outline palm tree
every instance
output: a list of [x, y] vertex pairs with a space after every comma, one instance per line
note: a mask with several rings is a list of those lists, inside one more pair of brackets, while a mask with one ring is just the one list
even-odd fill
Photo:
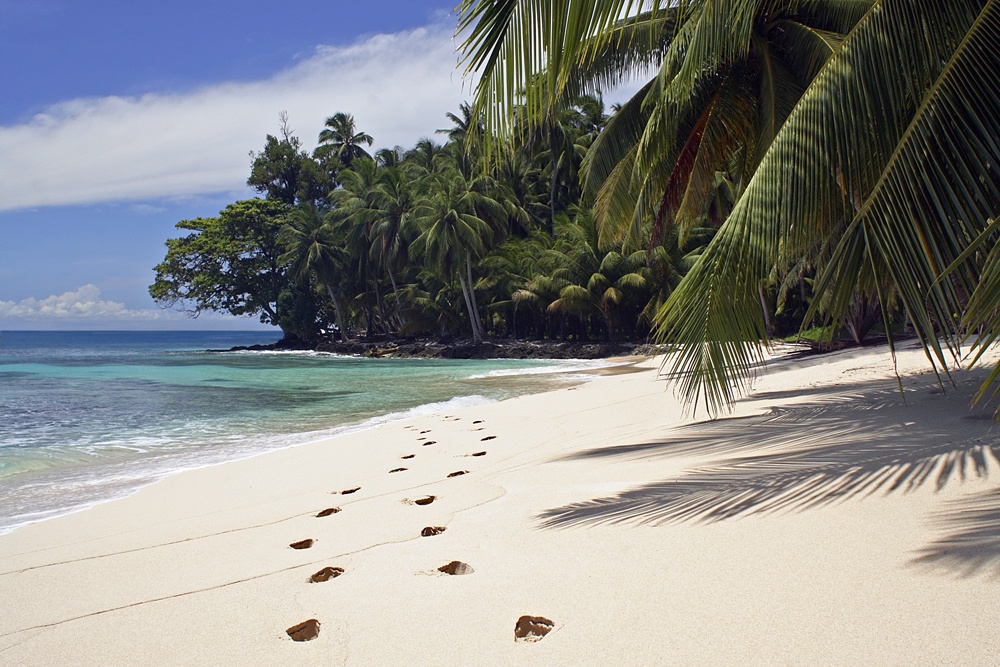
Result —
[[[788, 266], [826, 243], [834, 249], [822, 260], [808, 317], [824, 307], [827, 320], [842, 323], [860, 291], [880, 303], [883, 322], [890, 322], [890, 292], [899, 297], [935, 370], [947, 370], [945, 349], [958, 356], [966, 332], [980, 330], [973, 343], [982, 350], [996, 339], [997, 323], [991, 308], [998, 287], [988, 278], [996, 273], [996, 219], [1000, 213], [1000, 146], [994, 137], [1000, 136], [1000, 59], [1000, 2], [969, 0], [943, 4], [927, 1], [880, 0], [827, 63], [788, 118], [723, 227], [658, 316], [663, 335], [684, 345], [674, 367], [689, 374], [681, 387], [692, 401], [702, 397], [713, 410], [730, 404], [749, 379], [768, 336], [759, 309], [750, 305], [757, 295], [748, 290], [776, 266]], [[725, 309], [709, 294], [727, 298]]]
[[550, 108], [536, 129], [534, 138], [540, 145], [544, 145], [546, 149], [543, 153], [548, 163], [550, 185], [549, 192], [549, 230], [552, 237], [556, 237], [556, 215], [559, 207], [558, 195], [561, 189], [571, 189], [579, 181], [575, 168], [579, 161], [573, 159], [576, 155], [576, 146], [571, 125], [574, 110]]
[[394, 146], [391, 148], [381, 148], [375, 152], [375, 164], [381, 167], [397, 167], [403, 162], [403, 158], [406, 152], [402, 146]]
[[371, 258], [382, 271], [389, 276], [396, 305], [396, 318], [400, 319], [399, 306], [399, 288], [395, 275], [401, 268], [401, 262], [406, 256], [406, 247], [416, 231], [416, 225], [413, 219], [413, 212], [416, 206], [416, 194], [414, 186], [400, 165], [381, 169], [375, 189], [373, 201], [379, 213], [369, 232]]
[[564, 272], [556, 271], [551, 274], [539, 274], [534, 276], [519, 289], [513, 292], [512, 299], [516, 305], [526, 305], [530, 306], [536, 319], [540, 319], [542, 323], [536, 323], [536, 334], [540, 340], [547, 334], [553, 339], [556, 333], [552, 318], [553, 314], [558, 314], [560, 309], [553, 309], [551, 305], [559, 299], [564, 289], [572, 283], [564, 276]]
[[[689, 401], [704, 400], [711, 411], [730, 405], [749, 380], [769, 339], [758, 288], [772, 273], [832, 246], [819, 268], [810, 312], [840, 323], [858, 288], [877, 298], [889, 323], [887, 288], [898, 295], [935, 369], [945, 368], [945, 349], [958, 354], [966, 331], [979, 331], [973, 340], [980, 350], [1000, 337], [1000, 253], [997, 249], [1000, 208], [1000, 103], [1000, 3], [996, 0], [857, 0], [763, 3], [756, 0], [683, 0], [677, 3], [654, 2], [653, 13], [618, 21], [636, 3], [570, 0], [465, 0], [460, 27], [474, 27], [465, 45], [468, 68], [483, 70], [477, 96], [489, 129], [506, 127], [520, 89], [527, 91], [526, 108], [538, 118], [559, 95], [616, 79], [644, 64], [658, 63], [659, 75], [615, 115], [590, 158], [589, 172], [601, 183], [605, 219], [627, 222], [626, 238], [678, 208], [722, 167], [736, 185], [736, 201], [731, 214], [657, 316], [661, 339], [681, 344], [673, 366]], [[740, 63], [770, 65], [780, 50], [760, 48], [762, 39], [785, 43], [797, 55], [784, 66], [790, 73], [805, 71], [802, 94], [785, 95], [786, 75], [743, 80], [774, 81], [755, 95], [739, 95], [738, 87], [719, 87], [726, 71]], [[716, 108], [740, 108], [739, 99], [757, 101], [745, 110], [765, 120], [730, 132]], [[821, 30], [801, 18], [776, 25], [797, 7], [832, 22]], [[544, 89], [524, 88], [544, 68]], [[491, 99], [501, 102], [492, 111], [485, 101]]]
[[301, 205], [289, 214], [289, 223], [281, 229], [280, 240], [286, 249], [280, 259], [282, 263], [289, 263], [292, 275], [299, 280], [306, 281], [311, 277], [326, 291], [334, 305], [337, 325], [342, 343], [348, 340], [342, 303], [341, 288], [349, 261], [347, 253], [339, 243], [334, 228], [328, 225], [315, 205], [309, 202]]
[[377, 264], [371, 260], [372, 233], [383, 214], [378, 201], [379, 178], [381, 171], [371, 158], [359, 158], [351, 168], [340, 173], [342, 187], [331, 194], [330, 198], [335, 207], [331, 214], [331, 220], [339, 229], [351, 257], [353, 275], [356, 279], [358, 303], [364, 308], [368, 335], [373, 334], [377, 328], [384, 328], [385, 322]]
[[560, 291], [559, 298], [548, 306], [549, 311], [571, 313], [582, 319], [586, 319], [596, 315], [604, 325], [606, 339], [611, 340], [616, 339], [618, 311], [629, 291], [647, 288], [647, 278], [643, 270], [646, 257], [644, 252], [638, 251], [628, 256], [622, 254], [618, 248], [602, 249], [598, 246], [591, 211], [578, 210], [574, 224], [564, 226], [555, 250], [565, 255], [573, 277]]
[[535, 166], [527, 151], [508, 146], [501, 151], [494, 168], [494, 176], [506, 194], [505, 200], [512, 229], [510, 233], [525, 237], [529, 236], [532, 231], [545, 225], [549, 210], [544, 201], [545, 191], [541, 169]]
[[472, 261], [483, 255], [494, 236], [494, 227], [506, 216], [503, 207], [497, 201], [482, 193], [459, 172], [453, 170], [434, 180], [429, 193], [416, 207], [415, 213], [423, 228], [422, 232], [410, 247], [410, 258], [423, 257], [427, 264], [438, 269], [445, 278], [458, 277], [465, 302], [475, 343], [482, 342], [484, 331], [476, 300]]
[[504, 318], [508, 334], [516, 338], [528, 329], [519, 322], [518, 313], [528, 310], [532, 318], [532, 327], [538, 335], [542, 328], [538, 324], [542, 311], [533, 295], [521, 294], [522, 298], [515, 298], [516, 294], [527, 289], [534, 277], [547, 274], [553, 269], [551, 252], [553, 241], [547, 232], [537, 228], [524, 238], [513, 234], [491, 251], [480, 263], [484, 277], [480, 282], [481, 287], [494, 295], [489, 306]]
[[326, 129], [322, 130], [319, 135], [319, 142], [321, 146], [329, 145], [345, 167], [350, 168], [357, 158], [371, 158], [368, 152], [363, 149], [362, 145], [372, 146], [373, 142], [373, 137], [357, 130], [353, 115], [342, 112], [338, 112], [326, 120], [325, 125]]
[[406, 155], [406, 163], [409, 168], [413, 170], [418, 177], [432, 173], [438, 170], [444, 151], [444, 147], [428, 138], [421, 138], [416, 144]]
[[449, 142], [459, 144], [464, 146], [466, 142], [467, 137], [475, 132], [479, 129], [480, 124], [475, 116], [470, 104], [464, 102], [459, 105], [459, 115], [450, 112], [446, 113], [446, 117], [452, 122], [452, 128], [446, 129], [438, 129], [434, 133], [447, 135]]
[[[584, 190], [596, 200], [596, 214], [603, 244], [624, 241], [628, 247], [639, 247], [647, 226], [654, 224], [653, 243], [664, 238], [670, 225], [681, 226], [677, 240], [683, 244], [692, 225], [702, 217], [718, 172], [725, 172], [741, 190], [790, 110], [812, 78], [874, 0], [778, 0], [766, 3], [755, 0], [682, 0], [678, 2], [653, 2], [651, 11], [636, 13], [639, 3], [607, 0], [598, 3], [563, 0], [547, 5], [542, 15], [529, 8], [536, 3], [468, 0], [462, 6], [464, 28], [479, 20], [465, 44], [468, 67], [484, 69], [475, 104], [484, 106], [488, 127], [508, 127], [514, 118], [528, 119], [533, 127], [555, 128], [554, 117], [585, 92], [599, 93], [602, 88], [654, 70], [656, 74], [614, 116], [593, 143], [583, 166]], [[513, 105], [512, 88], [525, 90], [524, 110]], [[535, 37], [528, 47], [519, 38], [527, 32]], [[490, 105], [494, 96], [512, 105]]]

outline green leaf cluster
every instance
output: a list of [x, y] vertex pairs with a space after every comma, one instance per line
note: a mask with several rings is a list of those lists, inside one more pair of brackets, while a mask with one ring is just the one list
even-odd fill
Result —
[[[472, 110], [484, 112], [484, 142], [493, 147], [517, 135], [517, 119], [525, 117], [536, 127], [567, 98], [647, 72], [647, 84], [613, 116], [588, 153], [581, 169], [586, 192], [592, 194], [601, 240], [669, 246], [672, 239], [688, 249], [683, 279], [655, 315], [659, 340], [676, 345], [670, 364], [684, 396], [693, 404], [704, 403], [712, 412], [728, 407], [750, 384], [784, 312], [795, 311], [803, 329], [819, 320], [862, 337], [878, 318], [889, 337], [901, 311], [939, 372], [970, 342], [979, 355], [1000, 336], [997, 221], [1000, 216], [1000, 8], [995, 0], [689, 0], [637, 4], [628, 0], [466, 0], [460, 7], [465, 64], [481, 76]], [[797, 284], [801, 303], [792, 305]]]

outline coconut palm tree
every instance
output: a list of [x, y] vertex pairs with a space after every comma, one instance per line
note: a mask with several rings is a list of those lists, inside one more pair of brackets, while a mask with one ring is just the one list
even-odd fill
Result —
[[356, 160], [352, 168], [343, 170], [340, 175], [342, 187], [330, 194], [330, 198], [335, 207], [329, 216], [339, 230], [352, 260], [352, 273], [356, 280], [356, 300], [365, 313], [367, 333], [371, 335], [377, 330], [386, 330], [387, 326], [380, 285], [380, 266], [372, 257], [373, 230], [385, 214], [379, 206], [379, 180], [382, 171], [372, 159], [363, 157]]
[[430, 192], [416, 205], [415, 214], [423, 230], [410, 247], [410, 258], [423, 257], [426, 264], [437, 269], [446, 279], [459, 278], [475, 342], [480, 343], [485, 335], [476, 300], [473, 260], [483, 256], [495, 237], [496, 227], [506, 218], [502, 204], [478, 190], [476, 182], [467, 180], [458, 170], [451, 170], [431, 182]]
[[[833, 245], [816, 278], [810, 316], [820, 311], [833, 322], [841, 322], [858, 289], [877, 298], [889, 322], [887, 288], [897, 293], [935, 368], [945, 368], [945, 350], [958, 354], [966, 331], [979, 331], [972, 341], [981, 349], [1000, 337], [1000, 321], [993, 314], [1000, 303], [1000, 252], [996, 251], [1000, 223], [1000, 141], [1000, 3], [996, 0], [903, 0], [780, 2], [753, 0], [682, 0], [676, 3], [654, 2], [650, 14], [636, 14], [639, 3], [571, 0], [466, 0], [460, 8], [463, 28], [473, 28], [465, 45], [467, 66], [483, 73], [477, 94], [488, 129], [508, 127], [521, 90], [527, 92], [526, 109], [537, 118], [559, 98], [599, 82], [610, 83], [643, 64], [657, 64], [657, 76], [615, 115], [591, 154], [589, 170], [600, 183], [604, 219], [627, 221], [626, 238], [685, 204], [722, 165], [737, 188], [734, 209], [657, 317], [661, 339], [681, 344], [673, 365], [687, 399], [716, 410], [731, 404], [750, 379], [769, 339], [758, 286], [775, 271]], [[796, 57], [783, 61], [788, 72], [807, 71], [803, 94], [786, 95], [789, 77], [759, 74], [720, 88], [725, 72], [759, 52], [748, 65], [771, 66], [780, 49], [760, 49], [762, 38], [784, 44]], [[740, 108], [765, 122], [731, 131], [725, 124]], [[832, 22], [825, 28], [799, 20], [773, 24], [797, 9]], [[774, 81], [755, 95], [738, 95], [740, 81]], [[543, 69], [544, 87], [525, 87]], [[739, 101], [755, 99], [756, 106], [743, 107]], [[500, 103], [489, 112], [488, 99]]]
[[350, 168], [359, 157], [372, 158], [362, 145], [372, 146], [374, 138], [363, 132], [358, 132], [353, 115], [342, 112], [338, 112], [326, 120], [324, 129], [319, 133], [319, 142], [321, 146], [329, 146], [345, 167]]
[[447, 135], [449, 142], [464, 145], [468, 136], [472, 133], [478, 131], [480, 124], [474, 114], [470, 104], [464, 102], [459, 105], [459, 115], [450, 112], [446, 113], [446, 117], [452, 122], [452, 127], [447, 129], [438, 129], [434, 133]]
[[628, 256], [622, 254], [619, 248], [601, 249], [598, 245], [591, 212], [587, 210], [577, 210], [575, 223], [564, 225], [555, 250], [562, 253], [572, 278], [560, 291], [558, 299], [549, 304], [548, 309], [553, 312], [571, 313], [585, 321], [595, 316], [603, 323], [607, 340], [616, 340], [618, 312], [629, 291], [637, 291], [648, 287], [645, 267], [646, 253], [638, 251]]
[[342, 286], [349, 264], [348, 254], [341, 245], [334, 228], [328, 224], [314, 203], [306, 202], [289, 214], [289, 223], [282, 228], [279, 238], [286, 249], [279, 260], [283, 263], [288, 263], [292, 274], [297, 280], [308, 281], [311, 276], [321, 288], [325, 289], [334, 305], [339, 334], [342, 341], [347, 343], [348, 335], [343, 307]]
[[434, 172], [439, 170], [442, 157], [444, 154], [444, 147], [428, 138], [421, 138], [416, 144], [406, 155], [406, 163], [409, 169], [411, 169], [416, 177], [420, 177]]
[[[413, 219], [417, 198], [414, 184], [407, 176], [401, 165], [380, 169], [374, 195], [374, 204], [379, 212], [369, 231], [371, 260], [389, 277], [396, 306], [396, 316], [399, 321], [399, 287], [397, 283], [396, 275], [402, 268], [401, 263], [406, 257], [406, 247], [416, 234], [416, 224]], [[396, 322], [402, 326], [402, 321]]]
[[951, 2], [880, 0], [832, 56], [788, 118], [726, 222], [658, 316], [663, 335], [684, 345], [673, 366], [687, 375], [681, 387], [691, 400], [704, 399], [711, 410], [729, 405], [745, 386], [769, 338], [752, 287], [776, 266], [787, 266], [832, 239], [832, 251], [819, 269], [812, 306], [807, 318], [824, 306], [827, 320], [842, 323], [860, 291], [881, 303], [884, 322], [889, 322], [890, 292], [898, 296], [935, 369], [947, 372], [946, 349], [958, 356], [966, 332], [980, 330], [973, 344], [981, 349], [996, 340], [997, 322], [988, 308], [998, 291], [988, 277], [995, 274], [997, 226], [993, 221], [1000, 215], [1000, 142], [1000, 50], [1000, 2], [969, 0]]

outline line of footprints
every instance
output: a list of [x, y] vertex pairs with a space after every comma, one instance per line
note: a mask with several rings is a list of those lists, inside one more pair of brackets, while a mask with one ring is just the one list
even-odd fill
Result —
[[[543, 617], [524, 615], [517, 620], [514, 630], [515, 642], [537, 642], [549, 633], [555, 625], [552, 621]], [[321, 624], [319, 620], [312, 618], [288, 628], [286, 632], [291, 639], [298, 642], [309, 641], [319, 636]], [[436, 568], [439, 572], [449, 575], [464, 575], [471, 574], [475, 571], [469, 564], [455, 560]], [[310, 583], [322, 583], [343, 575], [345, 571], [339, 567], [325, 567], [309, 577]], [[447, 529], [443, 526], [427, 526], [422, 529], [420, 535], [424, 537], [439, 535]], [[305, 539], [288, 545], [293, 549], [299, 550], [311, 548], [316, 541], [312, 539]], [[428, 429], [419, 431], [418, 441], [425, 447], [437, 444], [436, 440], [430, 440], [425, 436], [432, 431]], [[434, 502], [436, 496], [428, 495], [408, 502], [420, 506], [425, 506]], [[328, 517], [341, 511], [339, 507], [331, 507], [323, 510], [316, 514], [316, 518]], [[340, 495], [348, 495], [356, 493], [362, 487], [353, 487], [339, 492]], [[459, 470], [446, 475], [451, 478], [468, 474], [469, 470]], [[390, 474], [406, 471], [407, 467], [399, 467], [389, 471]], [[472, 457], [486, 456], [486, 450], [471, 453]], [[481, 438], [483, 442], [495, 439], [496, 435], [488, 435]], [[416, 454], [408, 454], [400, 457], [405, 460], [413, 459]], [[445, 416], [446, 420], [459, 421], [459, 417]], [[483, 424], [483, 420], [474, 420], [473, 425]], [[486, 427], [480, 427], [471, 430], [482, 431]], [[413, 426], [406, 426], [407, 429], [417, 429]]]

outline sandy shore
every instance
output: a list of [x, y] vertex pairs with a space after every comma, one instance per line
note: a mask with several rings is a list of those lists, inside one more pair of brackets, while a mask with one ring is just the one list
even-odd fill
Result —
[[[733, 417], [711, 423], [687, 419], [648, 359], [642, 372], [604, 375], [589, 384], [408, 421], [169, 478], [121, 501], [20, 529], [0, 538], [0, 663], [14, 665], [320, 665], [999, 664], [1000, 645], [993, 625], [1000, 614], [1000, 427], [969, 401], [982, 375], [961, 373], [942, 393], [919, 350], [903, 350], [898, 359], [906, 397], [900, 397], [885, 347], [774, 363]], [[515, 641], [515, 624], [523, 614], [549, 620], [552, 629], [536, 642]], [[320, 621], [318, 637], [294, 642], [285, 631], [309, 618]], [[343, 574], [315, 584], [309, 577], [327, 567], [343, 568]], [[437, 570], [455, 560], [472, 570], [455, 576]], [[293, 549], [290, 544], [312, 539], [311, 548]], [[428, 527], [444, 527], [438, 535], [420, 535]]]

